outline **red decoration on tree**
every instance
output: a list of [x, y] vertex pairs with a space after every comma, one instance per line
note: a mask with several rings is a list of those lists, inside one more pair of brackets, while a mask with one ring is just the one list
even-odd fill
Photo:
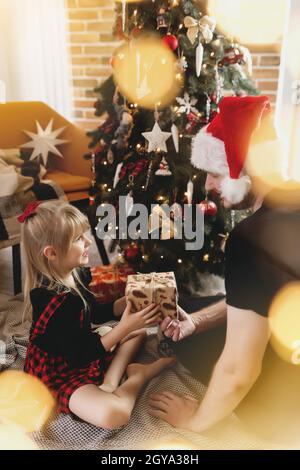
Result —
[[244, 57], [242, 53], [236, 48], [230, 47], [230, 48], [224, 50], [224, 56], [220, 62], [219, 63], [226, 66], [231, 65], [238, 63], [244, 63]]
[[93, 196], [89, 196], [89, 206], [93, 206], [95, 203], [95, 197]]
[[175, 35], [169, 34], [167, 34], [162, 40], [163, 43], [167, 46], [173, 51], [175, 51], [178, 47], [178, 41]]
[[119, 125], [118, 121], [115, 117], [111, 116], [109, 116], [106, 120], [99, 128], [104, 134], [109, 135], [110, 135], [115, 132]]
[[124, 250], [124, 256], [125, 260], [129, 263], [134, 263], [137, 259], [139, 253], [139, 249], [137, 244], [135, 244], [130, 246]]
[[201, 122], [199, 119], [199, 118], [195, 113], [191, 112], [187, 115], [188, 125], [187, 123], [186, 128], [187, 132], [192, 133], [196, 130], [200, 123]]
[[148, 160], [146, 159], [140, 159], [136, 162], [138, 163], [131, 162], [127, 163], [128, 164], [123, 165], [119, 175], [119, 180], [122, 180], [126, 175], [128, 170], [131, 170], [131, 174], [134, 178], [138, 176], [147, 166], [148, 164]]
[[215, 216], [217, 213], [217, 208], [216, 204], [212, 201], [208, 200], [207, 196], [205, 200], [200, 202], [197, 206], [204, 214], [204, 216], [211, 217]]

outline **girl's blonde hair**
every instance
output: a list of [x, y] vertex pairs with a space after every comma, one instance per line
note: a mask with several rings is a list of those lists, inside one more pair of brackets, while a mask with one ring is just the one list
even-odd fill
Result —
[[[43, 278], [48, 279], [47, 289], [59, 292], [69, 292], [73, 290], [80, 296], [86, 309], [89, 307], [78, 287], [72, 288], [65, 285], [60, 272], [55, 269], [53, 265], [43, 253], [45, 247], [49, 245], [54, 247], [59, 258], [63, 259], [68, 252], [72, 243], [78, 235], [87, 231], [90, 227], [87, 217], [76, 208], [65, 201], [57, 200], [42, 202], [35, 210], [35, 214], [28, 217], [22, 225], [21, 235], [23, 244], [26, 267], [25, 275], [24, 296], [25, 305], [23, 319], [30, 319], [32, 312], [30, 298], [30, 293], [31, 289], [41, 286]], [[76, 268], [71, 272], [80, 285], [87, 290], [80, 278], [79, 274]]]

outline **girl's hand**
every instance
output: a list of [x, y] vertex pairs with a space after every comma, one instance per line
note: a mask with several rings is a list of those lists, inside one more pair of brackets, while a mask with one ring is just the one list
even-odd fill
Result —
[[132, 332], [144, 328], [153, 326], [158, 325], [160, 317], [160, 311], [159, 313], [160, 306], [157, 306], [154, 304], [149, 305], [148, 307], [140, 311], [135, 313], [131, 313], [131, 304], [132, 303], [128, 302], [121, 319], [117, 325], [108, 333], [101, 337], [100, 340], [106, 351], [110, 351], [112, 347], [118, 344]]
[[120, 344], [122, 344], [131, 339], [138, 336], [143, 335], [147, 335], [147, 330], [146, 328], [142, 328], [138, 330], [135, 330], [130, 333], [126, 336], [120, 342]]
[[128, 301], [122, 317], [120, 321], [120, 325], [124, 326], [127, 332], [128, 333], [143, 328], [158, 325], [160, 317], [160, 311], [159, 313], [160, 305], [151, 304], [144, 309], [140, 311], [135, 313], [131, 313], [132, 303]]
[[124, 296], [114, 302], [113, 308], [113, 312], [115, 317], [121, 317], [122, 313], [123, 315], [124, 310], [126, 307], [126, 297]]

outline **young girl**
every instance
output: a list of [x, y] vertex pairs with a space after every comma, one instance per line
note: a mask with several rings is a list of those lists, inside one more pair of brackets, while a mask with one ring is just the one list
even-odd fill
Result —
[[[88, 251], [92, 241], [85, 235], [89, 225], [86, 217], [76, 208], [63, 201], [35, 202], [29, 204], [19, 220], [22, 224], [22, 238], [26, 263], [25, 292], [25, 315], [32, 313], [32, 325], [24, 370], [42, 380], [54, 394], [62, 412], [73, 413], [89, 423], [103, 428], [114, 429], [124, 425], [128, 422], [138, 395], [145, 383], [175, 362], [173, 358], [162, 358], [148, 365], [131, 363], [145, 337], [145, 333], [135, 331], [157, 324], [159, 316], [158, 307], [153, 304], [138, 313], [130, 313], [130, 303], [126, 307], [124, 298], [107, 305], [99, 305], [87, 287], [91, 277], [87, 275]], [[91, 322], [100, 324], [110, 320], [116, 320], [116, 316], [121, 317], [119, 323], [102, 337], [91, 331]], [[128, 380], [119, 385], [125, 372]]]

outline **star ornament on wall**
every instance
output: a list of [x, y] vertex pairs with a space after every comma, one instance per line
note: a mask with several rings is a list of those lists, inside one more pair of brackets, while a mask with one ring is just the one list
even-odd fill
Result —
[[70, 141], [56, 138], [64, 131], [65, 127], [60, 128], [55, 130], [52, 129], [53, 125], [53, 120], [52, 118], [45, 130], [43, 129], [38, 121], [36, 121], [37, 130], [37, 134], [27, 131], [23, 131], [33, 140], [20, 146], [23, 148], [32, 148], [33, 152], [29, 160], [33, 160], [41, 156], [45, 167], [47, 165], [48, 155], [50, 152], [62, 158], [64, 157], [56, 147], [58, 145], [64, 144]]
[[142, 134], [149, 143], [147, 151], [148, 151], [148, 153], [155, 151], [159, 149], [162, 151], [167, 152], [166, 142], [169, 137], [171, 136], [171, 132], [163, 132], [160, 128], [157, 122], [155, 122], [155, 124], [151, 132], [146, 132], [142, 133]]

